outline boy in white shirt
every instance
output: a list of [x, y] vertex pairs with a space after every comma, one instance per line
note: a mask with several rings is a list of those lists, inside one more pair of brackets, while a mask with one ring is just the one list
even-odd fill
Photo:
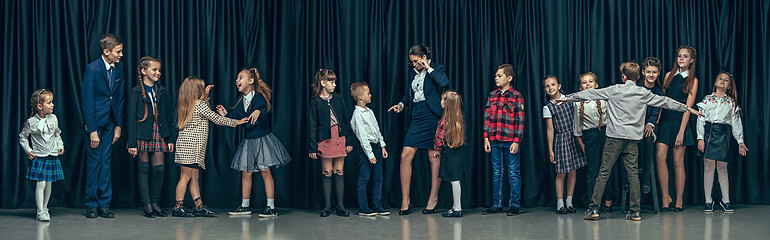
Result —
[[[387, 158], [388, 154], [385, 147], [386, 145], [379, 128], [378, 123], [372, 110], [365, 106], [371, 102], [371, 96], [369, 88], [366, 82], [357, 82], [352, 84], [350, 89], [351, 95], [356, 100], [356, 106], [350, 123], [353, 131], [360, 142], [362, 151], [359, 154], [359, 162], [360, 166], [359, 177], [357, 184], [358, 191], [359, 215], [366, 216], [383, 215], [387, 215], [390, 213], [381, 206], [381, 200], [383, 176], [381, 159]], [[375, 209], [369, 208], [366, 190], [371, 176], [373, 182], [372, 202]]]

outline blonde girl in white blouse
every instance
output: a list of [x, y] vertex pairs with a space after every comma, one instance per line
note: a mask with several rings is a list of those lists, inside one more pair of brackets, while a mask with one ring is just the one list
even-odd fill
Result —
[[714, 92], [704, 97], [703, 101], [697, 104], [700, 111], [706, 115], [705, 117], [698, 117], [696, 129], [698, 150], [704, 153], [704, 189], [706, 202], [703, 210], [709, 212], [713, 211], [714, 203], [711, 196], [714, 179], [714, 172], [716, 167], [722, 193], [722, 198], [719, 205], [727, 212], [733, 212], [729, 198], [729, 184], [727, 166], [729, 159], [730, 133], [735, 138], [739, 145], [739, 154], [745, 157], [748, 150], [744, 142], [742, 123], [740, 117], [740, 108], [736, 101], [736, 89], [734, 79], [729, 72], [720, 72], [717, 76], [714, 85]]

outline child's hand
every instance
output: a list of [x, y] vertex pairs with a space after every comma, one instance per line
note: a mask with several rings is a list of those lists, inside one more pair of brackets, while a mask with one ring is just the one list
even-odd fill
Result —
[[518, 152], [519, 148], [519, 144], [517, 143], [512, 143], [510, 147], [509, 146], [510, 150], [509, 148], [511, 154], [516, 154]]
[[252, 125], [256, 123], [261, 112], [260, 110], [255, 110], [249, 117], [250, 121], [250, 125], [251, 123]]
[[582, 141], [578, 141], [578, 144], [582, 152], [584, 153], [586, 152], [585, 149], [585, 145]]
[[248, 123], [249, 118], [247, 117], [244, 118], [239, 120], [237, 120], [237, 125], [241, 125], [246, 123], [247, 121]]
[[394, 105], [388, 109], [388, 112], [393, 111], [396, 113], [400, 113], [403, 109], [401, 108], [403, 108], [401, 104], [397, 104], [395, 105]]
[[317, 153], [311, 153], [310, 152], [309, 157], [313, 159], [317, 159], [318, 155], [317, 157]]
[[113, 145], [120, 137], [121, 135], [121, 127], [117, 126], [114, 129], [114, 134], [112, 142]]
[[382, 154], [384, 159], [387, 158], [388, 158], [388, 153], [385, 147], [383, 147], [382, 150]]
[[90, 144], [89, 144], [91, 148], [97, 148], [100, 143], [100, 139], [97, 131], [94, 131], [89, 134], [90, 142]]
[[57, 152], [58, 155], [62, 155], [64, 153], [64, 149], [59, 149]]
[[704, 152], [705, 148], [705, 143], [703, 139], [702, 139], [698, 140], [698, 142], [697, 147], [699, 151]]
[[205, 88], [205, 95], [208, 96], [210, 91], [210, 89], [214, 87], [214, 85], [207, 85]]
[[652, 125], [648, 124], [646, 124], [644, 130], [644, 136], [645, 138], [648, 137], [653, 134], [654, 129], [653, 129]]
[[491, 151], [491, 145], [488, 138], [484, 138], [484, 149], [486, 153], [490, 153]]
[[549, 155], [551, 163], [555, 164], [556, 163], [555, 159], [555, 155], [553, 151], [549, 151]]
[[705, 117], [705, 115], [694, 109], [690, 107], [688, 107], [687, 110], [692, 114], [694, 114], [701, 117]]
[[435, 151], [434, 154], [435, 159], [436, 158], [440, 158], [440, 151]]
[[169, 152], [174, 152], [174, 145], [175, 147], [174, 143], [168, 143], [167, 146], [168, 144], [168, 148]]
[[353, 150], [352, 146], [346, 146], [346, 154], [351, 152]]
[[27, 157], [31, 160], [35, 158], [36, 157], [32, 151], [30, 151], [29, 153], [28, 151]]
[[138, 152], [137, 148], [128, 148], [127, 150], [129, 154], [133, 157], [137, 157], [135, 156], [139, 153]]
[[551, 99], [556, 103], [564, 103], [569, 102], [565, 99]]
[[220, 114], [220, 116], [226, 116], [228, 112], [227, 111], [222, 105], [217, 105], [216, 108], [218, 114]]
[[748, 149], [747, 148], [745, 144], [746, 143], [743, 143], [739, 144], [739, 153], [740, 155], [745, 157], [747, 154]]
[[376, 164], [377, 163], [377, 159], [376, 158], [373, 158], [369, 159], [369, 162], [372, 164]]

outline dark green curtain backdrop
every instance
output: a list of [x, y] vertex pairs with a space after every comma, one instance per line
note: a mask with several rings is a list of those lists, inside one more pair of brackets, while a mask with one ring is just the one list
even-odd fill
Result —
[[[769, 64], [770, 1], [711, 0], [707, 1], [389, 1], [328, 0], [312, 1], [123, 1], [3, 1], [0, 28], [2, 91], [0, 186], [0, 208], [34, 207], [34, 183], [24, 178], [28, 162], [18, 143], [18, 134], [29, 113], [28, 100], [34, 89], [47, 88], [55, 92], [55, 111], [61, 122], [66, 152], [61, 158], [66, 179], [54, 184], [51, 206], [83, 207], [86, 136], [83, 132], [80, 90], [85, 65], [99, 57], [98, 40], [103, 33], [112, 32], [124, 38], [124, 63], [128, 89], [136, 84], [136, 60], [149, 54], [162, 60], [162, 83], [175, 96], [183, 78], [193, 74], [216, 86], [212, 92], [212, 104], [233, 105], [237, 96], [234, 81], [239, 68], [257, 67], [274, 92], [273, 130], [295, 159], [289, 165], [274, 170], [278, 207], [320, 208], [322, 204], [320, 185], [320, 163], [306, 156], [307, 109], [314, 70], [328, 67], [339, 74], [338, 91], [348, 97], [350, 83], [368, 80], [373, 96], [372, 107], [380, 123], [391, 157], [385, 161], [384, 201], [391, 207], [398, 207], [401, 199], [398, 165], [407, 119], [405, 114], [385, 113], [388, 107], [396, 103], [409, 85], [407, 51], [411, 44], [424, 43], [433, 50], [433, 61], [446, 65], [451, 87], [464, 97], [470, 150], [466, 164], [470, 174], [463, 182], [463, 203], [468, 207], [491, 204], [491, 166], [482, 146], [482, 113], [487, 93], [494, 88], [493, 73], [497, 65], [511, 62], [518, 73], [515, 86], [526, 98], [526, 128], [521, 150], [522, 200], [523, 207], [554, 205], [553, 168], [548, 162], [544, 123], [541, 109], [545, 101], [540, 79], [547, 74], [559, 76], [565, 93], [577, 91], [577, 75], [590, 70], [597, 75], [601, 88], [619, 82], [618, 64], [655, 55], [664, 62], [664, 73], [672, 68], [676, 47], [686, 43], [697, 48], [698, 100], [710, 92], [716, 72], [727, 69], [736, 77], [749, 155], [740, 158], [734, 145], [729, 167], [732, 203], [770, 204], [768, 152], [770, 148], [767, 71]], [[228, 167], [242, 135], [235, 128], [211, 127], [207, 160], [208, 169], [201, 177], [203, 200], [213, 207], [232, 207], [240, 202], [240, 174]], [[112, 169], [114, 207], [138, 207], [135, 161], [125, 152], [126, 137], [114, 145]], [[684, 201], [689, 205], [703, 202], [703, 164], [692, 146], [686, 153], [687, 182]], [[429, 167], [426, 152], [418, 152], [413, 169], [412, 202], [423, 207], [429, 192]], [[356, 208], [357, 155], [351, 155], [345, 163], [346, 205]], [[166, 207], [172, 204], [179, 171], [173, 164], [173, 154], [166, 154], [167, 175], [161, 200]], [[261, 206], [265, 203], [261, 177], [254, 176], [253, 206]], [[446, 184], [441, 191], [442, 206], [451, 204], [451, 190]], [[576, 196], [587, 194], [582, 170], [576, 188]]]

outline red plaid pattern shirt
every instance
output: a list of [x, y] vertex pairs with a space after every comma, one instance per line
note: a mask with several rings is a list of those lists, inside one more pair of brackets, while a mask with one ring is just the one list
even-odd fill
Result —
[[520, 143], [523, 134], [525, 117], [524, 108], [524, 100], [522, 95], [517, 91], [512, 88], [506, 91], [499, 88], [489, 93], [487, 102], [484, 111], [484, 126], [483, 137], [487, 138], [491, 141], [499, 141]]
[[443, 149], [445, 137], [444, 121], [442, 120], [440, 121], [439, 122], [438, 127], [435, 136], [434, 148], [436, 151], [440, 151]]

